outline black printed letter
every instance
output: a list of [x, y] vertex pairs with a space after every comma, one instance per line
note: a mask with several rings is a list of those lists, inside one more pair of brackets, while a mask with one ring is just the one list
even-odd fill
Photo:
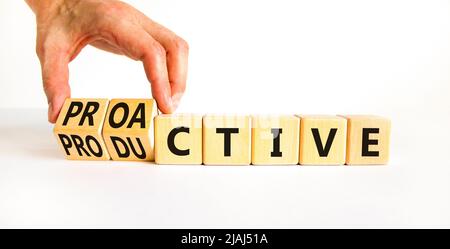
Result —
[[182, 132], [190, 134], [189, 133], [190, 131], [188, 127], [177, 127], [170, 131], [170, 132], [167, 139], [167, 142], [169, 150], [174, 154], [180, 156], [186, 156], [190, 154], [190, 150], [188, 149], [182, 150], [178, 149], [175, 145], [175, 137], [177, 134]]
[[[69, 107], [62, 125], [65, 126], [66, 126], [70, 118], [75, 117], [79, 114], [81, 113], [83, 107], [83, 103], [82, 102], [74, 101], [73, 103], [72, 101]], [[77, 107], [76, 111], [74, 111], [74, 108]]]
[[323, 147], [323, 146], [318, 128], [312, 128], [311, 130], [315, 141], [318, 152], [321, 158], [322, 157], [327, 157], [331, 148], [333, 141], [337, 132], [337, 128], [331, 128], [327, 140], [325, 147]]
[[[93, 116], [98, 110], [100, 106], [98, 102], [88, 102], [80, 120], [79, 125], [80, 126], [82, 126], [83, 125], [86, 118], [89, 118], [89, 126], [93, 126], [94, 125], [94, 121]], [[88, 110], [92, 107], [93, 107], [93, 109], [92, 111]]]
[[[146, 128], [145, 127], [145, 105], [144, 103], [140, 103], [137, 108], [127, 127], [128, 128], [132, 128], [133, 124], [139, 122], [142, 129]], [[141, 115], [140, 116], [140, 117], [137, 116]]]
[[58, 136], [65, 151], [68, 156], [70, 156], [69, 148], [73, 147], [72, 146], [72, 142], [70, 138], [69, 137], [69, 136], [62, 134], [58, 134]]
[[[129, 108], [127, 104], [122, 102], [123, 103], [119, 103], [113, 107], [110, 113], [109, 120], [110, 126], [113, 128], [118, 128], [122, 127], [125, 123], [128, 117], [129, 113]], [[119, 108], [123, 108], [124, 112], [123, 116], [120, 122], [119, 123], [115, 123], [114, 119], [115, 113]]]
[[216, 131], [216, 133], [223, 133], [224, 135], [224, 156], [226, 157], [230, 157], [231, 155], [231, 134], [234, 133], [239, 133], [239, 128], [217, 128]]
[[280, 150], [280, 140], [282, 132], [282, 129], [280, 128], [275, 128], [270, 130], [273, 135], [273, 150], [271, 153], [271, 157], [282, 157], [282, 153]]
[[363, 128], [362, 133], [362, 156], [365, 157], [378, 157], [379, 155], [379, 151], [369, 151], [369, 145], [378, 145], [378, 140], [369, 138], [370, 134], [378, 134], [379, 132], [379, 128]]
[[[125, 141], [119, 137], [113, 136], [110, 137], [110, 138], [116, 151], [118, 156], [121, 158], [126, 158], [130, 156], [130, 151]], [[118, 146], [117, 142], [121, 143], [125, 150], [123, 153]]]

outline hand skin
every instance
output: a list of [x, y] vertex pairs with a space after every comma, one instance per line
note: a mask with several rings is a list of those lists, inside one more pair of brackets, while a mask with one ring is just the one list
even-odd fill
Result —
[[85, 46], [90, 45], [109, 52], [126, 56], [134, 60], [142, 61], [147, 77], [151, 84], [152, 94], [158, 104], [159, 109], [164, 113], [170, 113], [174, 112], [185, 90], [186, 84], [188, 61], [188, 44], [181, 38], [166, 28], [152, 20], [128, 4], [114, 0], [25, 0], [36, 15], [37, 27], [37, 34], [36, 51], [41, 64], [44, 90], [48, 100], [48, 122], [55, 123], [65, 99], [70, 97], [69, 74], [68, 64], [76, 57]]

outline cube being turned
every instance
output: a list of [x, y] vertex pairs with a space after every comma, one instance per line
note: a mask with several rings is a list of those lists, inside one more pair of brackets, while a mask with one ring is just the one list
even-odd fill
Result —
[[346, 164], [351, 165], [380, 165], [387, 164], [389, 159], [390, 139], [391, 121], [386, 118], [375, 116], [353, 115], [346, 116], [348, 123], [347, 150]]
[[256, 116], [252, 117], [252, 164], [257, 165], [298, 165], [299, 145], [299, 140], [300, 120], [297, 116], [290, 115], [284, 116]]
[[155, 100], [151, 99], [112, 99], [110, 103], [104, 124], [103, 133], [104, 140], [112, 159], [126, 161], [154, 161], [154, 154], [153, 120], [157, 113], [157, 106]]
[[102, 129], [109, 101], [106, 99], [66, 99], [54, 128], [54, 133], [65, 154], [67, 159], [74, 160], [109, 160], [110, 158], [103, 139], [102, 136]]
[[202, 164], [202, 116], [177, 114], [173, 115], [168, 115], [165, 114], [156, 116], [154, 120], [155, 124], [155, 162], [158, 164]]
[[318, 115], [302, 115], [300, 123], [300, 150], [299, 161], [301, 165], [343, 165], [345, 162], [346, 144], [347, 124], [346, 119], [338, 116]]
[[249, 116], [228, 116], [208, 115], [203, 117], [203, 161], [205, 165], [249, 165], [251, 161], [251, 120]]

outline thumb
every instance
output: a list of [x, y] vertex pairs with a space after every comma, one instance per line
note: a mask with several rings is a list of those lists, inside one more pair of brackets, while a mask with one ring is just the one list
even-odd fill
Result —
[[41, 57], [40, 55], [41, 60], [42, 74], [43, 85], [45, 93], [47, 97], [48, 103], [48, 119], [50, 123], [55, 123], [63, 105], [66, 98], [70, 98], [70, 87], [68, 83], [69, 77], [69, 71], [68, 67], [69, 61], [67, 54], [59, 51], [50, 51]]

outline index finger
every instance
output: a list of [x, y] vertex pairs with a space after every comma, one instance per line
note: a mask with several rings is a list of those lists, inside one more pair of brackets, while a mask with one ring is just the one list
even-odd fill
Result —
[[189, 47], [187, 42], [163, 26], [145, 17], [144, 18], [144, 29], [156, 40], [163, 46], [167, 53], [166, 57], [168, 74], [171, 90], [171, 96], [173, 101], [174, 109], [177, 107], [180, 100], [185, 91], [187, 78]]

